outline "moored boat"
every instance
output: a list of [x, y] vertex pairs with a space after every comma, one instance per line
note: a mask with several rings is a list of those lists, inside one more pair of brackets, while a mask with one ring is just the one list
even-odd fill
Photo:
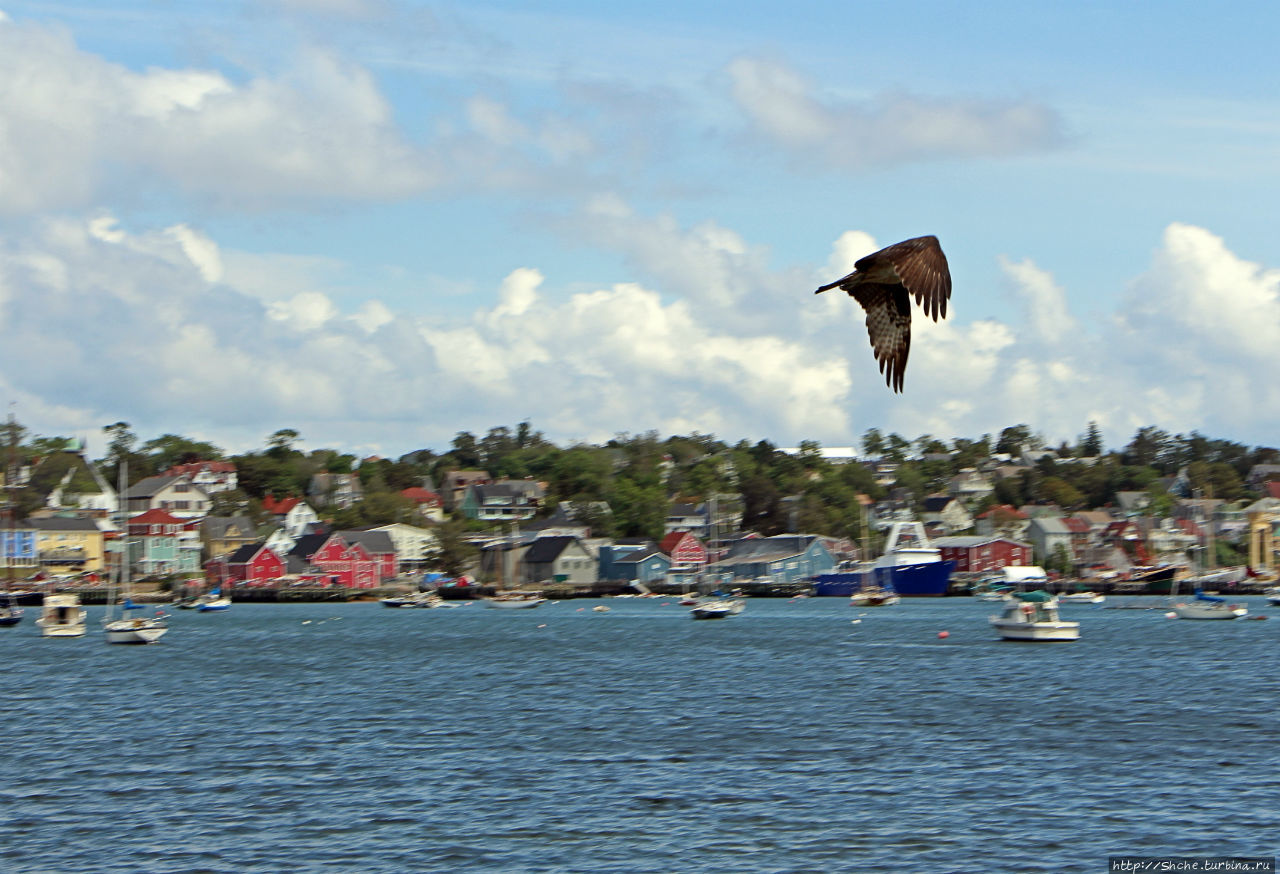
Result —
[[1207, 594], [1197, 589], [1194, 598], [1174, 604], [1172, 610], [1176, 618], [1196, 620], [1229, 620], [1244, 617], [1248, 612], [1246, 607], [1227, 602], [1225, 598]]
[[699, 600], [690, 610], [691, 617], [696, 620], [719, 619], [726, 618], [741, 613], [745, 608], [745, 603], [742, 599], [734, 598], [712, 597]]
[[1042, 589], [1030, 592], [1019, 592], [1007, 597], [1002, 615], [990, 617], [989, 621], [1003, 639], [1019, 641], [1074, 641], [1079, 639], [1079, 622], [1060, 620], [1057, 599]]
[[863, 563], [841, 571], [818, 575], [813, 578], [815, 595], [849, 597], [861, 589], [874, 585], [903, 597], [943, 596], [947, 593], [956, 562], [941, 559], [940, 550], [930, 543], [921, 522], [893, 522], [883, 555], [871, 564]]
[[50, 594], [45, 597], [41, 617], [35, 622], [41, 629], [42, 637], [80, 637], [86, 633], [86, 611], [81, 607], [78, 594]]
[[547, 601], [540, 592], [515, 590], [506, 590], [485, 598], [486, 606], [501, 609], [527, 609], [534, 608]]

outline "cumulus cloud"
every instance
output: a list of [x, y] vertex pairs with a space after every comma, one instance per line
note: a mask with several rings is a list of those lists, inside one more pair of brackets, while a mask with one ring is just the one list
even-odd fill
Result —
[[754, 132], [803, 161], [816, 160], [829, 167], [848, 169], [957, 157], [989, 157], [1039, 151], [1056, 146], [1063, 140], [1062, 121], [1050, 108], [1028, 101], [923, 97], [903, 92], [881, 94], [867, 100], [851, 100], [824, 95], [792, 68], [778, 61], [741, 56], [727, 66], [732, 98], [748, 120]]
[[440, 172], [400, 135], [389, 105], [367, 71], [323, 51], [304, 51], [283, 74], [234, 81], [218, 71], [157, 69], [136, 72], [80, 49], [64, 31], [43, 25], [0, 21], [0, 212], [16, 215], [93, 204], [106, 190], [122, 195], [133, 190], [177, 189], [213, 201], [247, 207], [333, 198], [392, 198], [426, 190], [437, 184]]
[[[100, 214], [42, 222], [23, 238], [0, 238], [0, 330], [12, 340], [0, 346], [0, 388], [20, 403], [21, 417], [41, 416], [37, 432], [96, 434], [104, 423], [125, 419], [145, 433], [177, 430], [236, 449], [252, 448], [276, 427], [294, 427], [319, 444], [387, 454], [447, 442], [455, 432], [530, 418], [554, 438], [602, 440], [624, 429], [847, 443], [872, 426], [909, 435], [976, 436], [1021, 421], [1054, 438], [1070, 439], [1096, 420], [1113, 441], [1148, 423], [1182, 431], [1228, 420], [1241, 435], [1273, 433], [1280, 397], [1265, 379], [1280, 320], [1280, 273], [1240, 259], [1213, 233], [1188, 225], [1170, 225], [1148, 268], [1134, 279], [1109, 322], [1078, 325], [1067, 343], [1045, 343], [1046, 325], [1033, 305], [1024, 316], [963, 322], [957, 312], [938, 324], [916, 315], [905, 395], [887, 392], [867, 342], [860, 309], [849, 300], [820, 321], [766, 316], [736, 323], [720, 314], [738, 308], [737, 282], [726, 282], [727, 305], [715, 294], [684, 293], [689, 283], [615, 281], [571, 294], [534, 266], [517, 268], [470, 315], [410, 317], [369, 296], [345, 308], [302, 272], [285, 295], [267, 296], [239, 285], [238, 255], [190, 224], [138, 231]], [[613, 216], [667, 240], [708, 277], [737, 275], [756, 248], [726, 227], [687, 227], [634, 215], [614, 201]], [[1004, 270], [1018, 295], [1070, 325], [1069, 292], [1029, 260], [1004, 260]], [[830, 267], [839, 268], [876, 242], [860, 231], [833, 240]], [[805, 310], [818, 304], [807, 281], [775, 309]], [[763, 273], [758, 289], [813, 275], [811, 267]]]

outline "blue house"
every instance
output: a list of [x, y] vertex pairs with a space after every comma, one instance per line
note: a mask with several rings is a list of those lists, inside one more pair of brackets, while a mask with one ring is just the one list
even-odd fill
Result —
[[599, 547], [600, 579], [634, 582], [645, 584], [664, 581], [672, 561], [653, 541], [648, 540], [618, 541]]
[[32, 523], [24, 521], [11, 528], [0, 529], [0, 565], [6, 568], [26, 569], [29, 573], [39, 566], [39, 557], [37, 545], [37, 531]]
[[732, 581], [743, 581], [767, 576], [779, 583], [791, 584], [804, 581], [817, 574], [831, 572], [836, 564], [834, 558], [819, 538], [813, 535], [778, 535], [771, 537], [753, 537], [740, 539], [731, 544], [725, 557], [709, 566], [707, 571]]

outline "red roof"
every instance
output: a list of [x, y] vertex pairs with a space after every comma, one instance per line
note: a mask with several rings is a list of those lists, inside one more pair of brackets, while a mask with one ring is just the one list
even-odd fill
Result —
[[1061, 520], [1070, 532], [1079, 534], [1082, 533], [1088, 533], [1092, 527], [1087, 521], [1073, 516], [1062, 517]]
[[207, 470], [213, 473], [236, 473], [235, 463], [224, 461], [199, 461], [171, 466], [163, 475], [168, 476], [175, 476], [183, 474], [196, 474], [203, 470]]
[[423, 504], [439, 505], [443, 502], [438, 495], [426, 489], [418, 487], [412, 487], [401, 490], [400, 494], [416, 503]]
[[184, 524], [184, 520], [178, 518], [167, 511], [159, 508], [155, 508], [146, 511], [136, 516], [131, 517], [128, 521], [129, 525], [142, 524], [162, 524], [179, 525]]
[[283, 515], [287, 513], [300, 503], [301, 498], [295, 497], [287, 497], [280, 499], [275, 499], [273, 495], [268, 495], [263, 498], [263, 510], [274, 515]]
[[683, 538], [693, 536], [687, 531], [672, 531], [662, 538], [659, 544], [660, 550], [665, 554], [670, 555]]
[[979, 515], [979, 518], [997, 518], [1006, 520], [1015, 519], [1028, 519], [1027, 514], [1009, 505], [996, 505]]

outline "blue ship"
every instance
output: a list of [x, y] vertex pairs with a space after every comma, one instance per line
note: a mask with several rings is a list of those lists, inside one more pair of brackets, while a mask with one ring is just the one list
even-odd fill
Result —
[[818, 575], [813, 578], [815, 595], [848, 597], [863, 588], [876, 586], [904, 597], [918, 597], [941, 596], [947, 594], [955, 562], [942, 560], [938, 549], [929, 543], [922, 524], [918, 522], [896, 522], [892, 526], [885, 554], [873, 563], [866, 563], [853, 569]]

